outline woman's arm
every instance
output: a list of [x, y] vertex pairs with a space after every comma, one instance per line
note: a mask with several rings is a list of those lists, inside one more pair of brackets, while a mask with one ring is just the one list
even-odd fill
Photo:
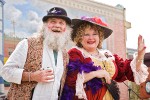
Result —
[[124, 60], [117, 55], [116, 54], [114, 55], [115, 59], [115, 63], [118, 69], [118, 74], [116, 78], [115, 79], [116, 81], [121, 82], [127, 80], [134, 81], [137, 83], [135, 84], [140, 84], [140, 83], [145, 81], [148, 75], [147, 67], [144, 65], [142, 60], [143, 60], [145, 54], [145, 50], [146, 48], [144, 43], [144, 39], [143, 41], [141, 34], [138, 38], [138, 52], [136, 56], [134, 56], [133, 60], [127, 60], [129, 59]]
[[107, 81], [105, 82], [109, 84], [111, 83], [111, 78], [109, 74], [106, 70], [96, 70], [98, 71], [93, 71], [89, 73], [84, 73], [84, 83], [94, 78], [103, 78]]
[[138, 41], [138, 53], [136, 59], [136, 71], [139, 71], [143, 62], [146, 48], [143, 37], [140, 35], [139, 34]]

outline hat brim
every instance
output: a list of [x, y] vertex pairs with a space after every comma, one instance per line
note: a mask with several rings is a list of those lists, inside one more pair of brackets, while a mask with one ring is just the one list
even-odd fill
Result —
[[108, 38], [112, 33], [113, 31], [107, 27], [105, 26], [103, 26], [93, 22], [80, 19], [72, 19], [72, 23], [73, 27], [77, 27], [75, 26], [80, 24], [79, 23], [83, 22], [87, 22], [100, 26], [98, 27], [102, 27], [104, 30], [104, 39]]
[[62, 16], [56, 15], [58, 16], [54, 15], [50, 15], [52, 16], [44, 16], [42, 20], [44, 21], [42, 22], [46, 22], [49, 18], [59, 18], [64, 19], [67, 23], [67, 24], [71, 25], [71, 19], [68, 17], [64, 16], [60, 15]]

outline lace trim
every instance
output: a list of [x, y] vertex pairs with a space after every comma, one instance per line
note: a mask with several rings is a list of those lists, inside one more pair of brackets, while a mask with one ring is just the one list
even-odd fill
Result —
[[[112, 54], [109, 50], [104, 50], [104, 49], [98, 49], [98, 52], [99, 52], [99, 56], [101, 56], [101, 58], [98, 58], [99, 61], [104, 61], [105, 60], [105, 61], [112, 61], [115, 60], [114, 56]], [[71, 48], [75, 48], [82, 52], [81, 52], [84, 58], [88, 58], [88, 57], [91, 57], [91, 55], [88, 54], [87, 52], [84, 51], [81, 49], [79, 47], [75, 46]], [[105, 55], [106, 53], [110, 56], [108, 58], [106, 58], [106, 55]], [[93, 57], [93, 56], [92, 56]], [[96, 58], [96, 57], [95, 57]]]
[[136, 57], [138, 56], [134, 56], [134, 59], [131, 61], [130, 65], [133, 72], [134, 76], [135, 83], [139, 85], [140, 83], [141, 85], [141, 83], [146, 81], [146, 77], [147, 78], [149, 73], [148, 72], [148, 67], [144, 64], [142, 62], [140, 70], [137, 72], [136, 69]]
[[79, 100], [80, 99], [88, 100], [87, 99], [86, 93], [85, 93], [83, 84], [84, 82], [84, 74], [82, 73], [83, 74], [78, 73], [76, 83], [76, 94], [74, 95], [78, 96]]

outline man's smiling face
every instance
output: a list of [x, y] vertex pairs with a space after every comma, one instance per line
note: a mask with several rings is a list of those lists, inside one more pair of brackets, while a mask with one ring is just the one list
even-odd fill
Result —
[[47, 26], [50, 31], [56, 33], [61, 33], [65, 32], [66, 28], [66, 24], [67, 25], [65, 20], [64, 20], [60, 18], [49, 18], [47, 22]]

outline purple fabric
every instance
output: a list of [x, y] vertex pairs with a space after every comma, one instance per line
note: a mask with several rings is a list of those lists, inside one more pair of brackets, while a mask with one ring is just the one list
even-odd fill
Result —
[[61, 100], [73, 100], [74, 94], [75, 96], [75, 91], [71, 88], [70, 88], [66, 85], [64, 85], [64, 89], [62, 93]]
[[[95, 63], [91, 62], [85, 64], [78, 60], [74, 61], [69, 61], [68, 68], [67, 76], [68, 75], [72, 73], [70, 72], [75, 72], [73, 71], [78, 70], [80, 74], [82, 71], [84, 71], [82, 72], [88, 73], [92, 71], [100, 70], [102, 68], [99, 66], [94, 66], [94, 64]], [[93, 78], [93, 79], [87, 82], [86, 83], [86, 89], [88, 89], [86, 90], [91, 89], [93, 94], [95, 94], [97, 91], [98, 90], [102, 87], [103, 83], [102, 85], [102, 80], [99, 78]], [[62, 96], [62, 98], [70, 98], [70, 96], [74, 96], [71, 94], [75, 94], [74, 93], [73, 89], [72, 92], [67, 85], [65, 85]], [[68, 100], [70, 99], [66, 99], [64, 100]]]
[[[88, 73], [92, 71], [100, 70], [101, 68], [99, 65], [98, 67], [93, 65], [95, 63], [91, 62], [85, 64], [81, 62], [78, 60], [76, 61], [70, 61], [68, 65], [68, 70], [67, 75], [71, 74], [69, 73], [76, 71], [74, 70], [78, 70], [80, 74], [83, 70], [83, 72]], [[86, 87], [87, 91], [89, 89], [91, 89], [93, 94], [95, 94], [97, 91], [98, 90], [102, 87], [103, 83], [102, 85], [102, 80], [98, 78], [93, 78], [93, 79], [87, 82], [86, 83]], [[72, 100], [75, 94], [75, 90], [74, 90], [71, 88], [70, 88], [65, 84], [62, 95], [61, 100]]]

